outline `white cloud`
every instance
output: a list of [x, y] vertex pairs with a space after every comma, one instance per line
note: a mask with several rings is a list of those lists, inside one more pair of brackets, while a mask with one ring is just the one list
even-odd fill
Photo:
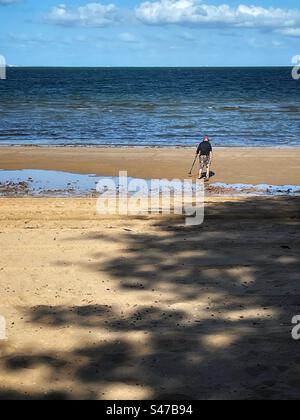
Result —
[[75, 9], [68, 8], [66, 5], [62, 4], [53, 8], [48, 14], [44, 16], [44, 20], [49, 23], [65, 26], [86, 26], [101, 27], [109, 25], [119, 20], [117, 7], [113, 4], [103, 5], [100, 3], [90, 3], [83, 6], [79, 7]]
[[275, 47], [283, 47], [285, 44], [281, 41], [275, 40], [273, 41], [272, 42], [272, 46]]
[[10, 5], [16, 3], [20, 1], [21, 0], [0, 0], [0, 6]]
[[42, 34], [36, 33], [32, 35], [30, 35], [23, 33], [9, 33], [9, 40], [19, 43], [33, 43], [40, 42], [44, 43], [49, 41], [50, 39]]
[[294, 28], [289, 28], [283, 29], [279, 32], [283, 35], [285, 35], [291, 37], [300, 37], [300, 27], [296, 27]]
[[119, 39], [124, 42], [127, 43], [135, 43], [137, 41], [135, 35], [131, 33], [127, 32], [126, 32], [119, 34]]
[[216, 6], [214, 5], [208, 5], [199, 0], [160, 0], [152, 2], [147, 1], [136, 8], [136, 17], [141, 21], [147, 24], [192, 24], [206, 26], [253, 28], [269, 28], [273, 29], [286, 28], [291, 28], [300, 23], [300, 10], [283, 9], [271, 7], [267, 8], [254, 6], [240, 5], [235, 8], [225, 4]]

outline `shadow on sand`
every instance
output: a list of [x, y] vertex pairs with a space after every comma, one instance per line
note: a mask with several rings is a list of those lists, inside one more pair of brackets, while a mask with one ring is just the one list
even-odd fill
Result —
[[[221, 202], [209, 205], [204, 226], [190, 228], [182, 226], [177, 218], [151, 220], [151, 229], [141, 233], [126, 232], [117, 239], [127, 250], [126, 259], [112, 255], [106, 263], [88, 262], [82, 268], [96, 272], [103, 271], [109, 275], [118, 290], [138, 291], [140, 297], [136, 307], [125, 315], [118, 308], [101, 305], [89, 305], [81, 307], [60, 306], [54, 307], [43, 306], [32, 308], [27, 315], [32, 323], [53, 328], [70, 325], [107, 330], [116, 334], [120, 338], [106, 342], [96, 342], [92, 345], [80, 344], [69, 353], [47, 353], [39, 352], [7, 354], [1, 360], [0, 367], [7, 372], [17, 372], [21, 375], [24, 370], [44, 366], [48, 368], [50, 384], [53, 375], [62, 382], [68, 377], [77, 391], [49, 391], [48, 395], [20, 394], [14, 390], [0, 390], [0, 399], [47, 399], [98, 398], [108, 385], [121, 383], [146, 389], [152, 399], [298, 399], [300, 392], [300, 360], [298, 343], [291, 339], [291, 318], [300, 311], [299, 250], [299, 199], [268, 199], [248, 198], [243, 201]], [[141, 348], [124, 337], [124, 333], [142, 333], [148, 346]], [[143, 296], [160, 292], [158, 301], [143, 303]], [[95, 232], [93, 240], [97, 241], [97, 234], [103, 240], [104, 232]]]

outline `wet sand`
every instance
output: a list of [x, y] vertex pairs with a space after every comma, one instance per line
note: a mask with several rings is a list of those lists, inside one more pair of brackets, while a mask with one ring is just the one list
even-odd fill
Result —
[[[23, 399], [47, 398], [52, 399], [144, 399], [155, 398], [184, 399], [298, 399], [300, 391], [300, 373], [299, 344], [291, 339], [291, 318], [300, 312], [299, 253], [300, 249], [299, 232], [300, 198], [223, 198], [208, 198], [205, 225], [191, 228], [183, 227], [179, 218], [143, 217], [99, 217], [95, 211], [95, 199], [4, 198], [0, 200], [0, 314], [6, 317], [8, 341], [0, 343], [0, 398]], [[88, 150], [75, 150], [69, 159], [64, 149], [53, 152], [47, 150], [35, 151], [17, 150], [14, 159], [10, 150], [7, 166], [45, 165], [47, 159], [50, 166], [66, 164], [77, 169], [79, 160], [85, 161], [94, 154]], [[100, 157], [108, 153], [110, 162], [117, 161], [116, 151], [98, 151]], [[148, 151], [159, 159], [168, 152]], [[291, 167], [298, 166], [298, 156], [289, 161]], [[175, 149], [173, 165], [181, 160]], [[151, 174], [149, 167], [143, 174]]]
[[[183, 179], [187, 177], [194, 157], [195, 149], [187, 148], [174, 148], [170, 149], [164, 148], [86, 148], [82, 147], [74, 148], [66, 147], [56, 148], [22, 147], [0, 147], [0, 168], [9, 170], [22, 169], [38, 169], [71, 172], [81, 174], [92, 174], [108, 176], [117, 176], [120, 170], [127, 170], [130, 177], [150, 179], [154, 178]], [[275, 185], [300, 185], [300, 148], [271, 149], [267, 148], [215, 148], [212, 169], [215, 173], [213, 182], [257, 184], [265, 183]], [[196, 177], [197, 170], [193, 173]]]

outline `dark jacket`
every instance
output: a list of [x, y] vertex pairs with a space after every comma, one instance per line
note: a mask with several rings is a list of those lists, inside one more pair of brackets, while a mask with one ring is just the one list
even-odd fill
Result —
[[209, 156], [212, 151], [212, 147], [210, 142], [208, 141], [203, 141], [203, 142], [199, 144], [197, 151], [197, 155], [201, 154], [199, 155], [203, 156], [201, 155]]

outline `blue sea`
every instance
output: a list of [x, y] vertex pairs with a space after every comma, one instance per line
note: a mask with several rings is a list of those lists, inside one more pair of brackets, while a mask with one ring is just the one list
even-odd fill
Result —
[[0, 80], [0, 145], [62, 145], [151, 146], [195, 146], [203, 134], [209, 134], [215, 146], [300, 146], [300, 81], [292, 80], [290, 68], [8, 68], [6, 81]]

